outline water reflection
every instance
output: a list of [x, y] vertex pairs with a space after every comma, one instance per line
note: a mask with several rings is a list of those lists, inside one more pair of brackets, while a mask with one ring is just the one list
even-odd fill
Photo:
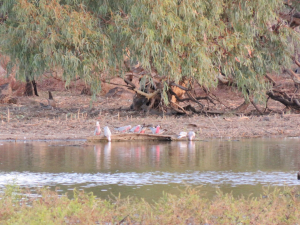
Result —
[[96, 168], [99, 169], [101, 168], [101, 152], [102, 148], [101, 147], [103, 146], [99, 145], [95, 145], [94, 148], [94, 152], [96, 164]]
[[1, 143], [0, 148], [0, 187], [15, 179], [17, 184], [32, 187], [41, 185], [60, 186], [66, 189], [73, 188], [92, 190], [99, 196], [104, 196], [103, 192], [108, 191], [118, 194], [118, 192], [136, 195], [142, 197], [152, 197], [163, 191], [172, 192], [174, 187], [186, 185], [204, 185], [207, 192], [215, 192], [211, 187], [217, 186], [226, 191], [237, 190], [238, 193], [258, 189], [257, 187], [263, 185], [298, 185], [300, 181], [296, 180], [296, 171], [300, 169], [300, 139], [286, 139], [278, 140], [262, 139], [260, 140], [247, 140], [236, 142], [232, 141], [188, 142], [156, 143], [110, 143], [88, 146], [71, 143]]

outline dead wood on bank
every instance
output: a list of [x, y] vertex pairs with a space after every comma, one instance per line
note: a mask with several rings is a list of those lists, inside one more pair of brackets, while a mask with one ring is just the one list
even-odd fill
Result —
[[[169, 81], [163, 76], [153, 73], [148, 72], [142, 69], [139, 69], [139, 73], [133, 72], [126, 73], [124, 79], [125, 84], [118, 84], [121, 86], [125, 86], [129, 89], [135, 92], [130, 110], [143, 111], [146, 115], [150, 114], [166, 114], [189, 115], [195, 114], [212, 115], [232, 114], [237, 115], [265, 115], [274, 112], [266, 104], [263, 108], [256, 104], [248, 91], [249, 98], [240, 105], [234, 108], [227, 106], [223, 96], [221, 101], [217, 93], [213, 94], [209, 89], [201, 85], [192, 77], [184, 77], [177, 83], [173, 81]], [[267, 81], [272, 84], [272, 89], [265, 94], [269, 97], [268, 98], [279, 102], [286, 106], [286, 109], [293, 109], [298, 111], [300, 106], [300, 97], [297, 93], [300, 83], [300, 75], [290, 69], [285, 69], [285, 72], [290, 76], [279, 81], [274, 79], [269, 73], [265, 75]], [[220, 73], [218, 77], [220, 85], [229, 86], [233, 88], [236, 86], [232, 78], [226, 76]], [[294, 85], [290, 86], [285, 89], [281, 89], [282, 83], [288, 80], [292, 81]], [[255, 108], [251, 112], [245, 113], [251, 104]], [[297, 66], [299, 62], [295, 60]], [[165, 104], [167, 102], [170, 104]]]
[[[144, 141], [142, 142], [149, 141], [160, 141], [158, 142], [165, 141], [188, 141], [187, 137], [179, 139], [178, 136], [179, 135], [172, 135], [144, 134], [131, 133], [127, 133], [125, 134], [113, 134], [111, 137], [111, 141], [114, 142], [118, 142], [137, 141]], [[108, 142], [107, 138], [104, 136], [91, 136], [87, 138], [88, 142], [96, 143], [99, 142]], [[200, 141], [202, 140], [195, 138], [197, 139], [193, 139], [193, 141]]]
[[[129, 134], [113, 134], [111, 137], [111, 141], [113, 142], [132, 141], [170, 141], [172, 140], [172, 136], [168, 135], [161, 135], [143, 134], [139, 134], [131, 133]], [[104, 136], [92, 136], [86, 139], [90, 142], [108, 142], [107, 138]]]

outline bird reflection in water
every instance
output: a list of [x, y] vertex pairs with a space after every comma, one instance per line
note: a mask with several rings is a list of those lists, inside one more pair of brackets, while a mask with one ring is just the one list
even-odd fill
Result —
[[176, 143], [178, 144], [177, 145], [180, 151], [183, 150], [184, 152], [187, 148], [188, 142], [184, 141], [180, 141]]
[[160, 157], [161, 150], [161, 146], [159, 145], [152, 145], [151, 148], [151, 153], [153, 157], [153, 161], [155, 165], [155, 166], [159, 167]]
[[189, 153], [194, 153], [195, 151], [195, 142], [191, 141], [188, 143], [188, 149]]
[[190, 165], [193, 166], [191, 165], [195, 166], [196, 153], [195, 148], [195, 142], [193, 141], [189, 141], [188, 146], [188, 161], [189, 165]]
[[134, 154], [137, 161], [138, 159], [139, 163], [144, 155], [145, 157], [145, 146], [143, 145], [139, 146], [134, 148]]
[[187, 142], [177, 142], [177, 146], [178, 146], [180, 152], [183, 152], [187, 150], [190, 152], [193, 152], [195, 149], [195, 143], [194, 141], [191, 141]]
[[105, 144], [104, 149], [104, 168], [106, 169], [110, 169], [111, 163], [111, 142], [109, 142]]
[[[103, 150], [104, 159], [103, 160], [103, 166], [105, 169], [109, 169], [111, 164], [111, 142], [109, 142], [105, 144]], [[96, 144], [98, 145], [94, 145], [94, 152], [96, 164], [96, 168], [99, 169], [101, 169], [101, 159], [102, 149], [103, 145], [101, 144]]]
[[100, 167], [101, 161], [101, 149], [102, 151], [101, 146], [100, 144], [94, 146], [94, 151], [96, 164], [96, 168], [98, 169], [102, 168]]

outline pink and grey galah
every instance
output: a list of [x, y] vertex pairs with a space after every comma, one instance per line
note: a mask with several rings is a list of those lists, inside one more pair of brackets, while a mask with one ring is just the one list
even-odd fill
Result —
[[128, 126], [118, 127], [120, 128], [115, 128], [115, 130], [119, 132], [124, 133], [131, 129], [131, 125], [126, 125]]
[[94, 135], [100, 135], [101, 134], [101, 130], [99, 122], [97, 121], [96, 123], [96, 127], [94, 133]]
[[107, 137], [107, 138], [110, 143], [111, 139], [111, 132], [108, 126], [105, 126], [104, 129], [104, 136]]
[[140, 134], [145, 134], [145, 132], [147, 128], [148, 127], [142, 127], [141, 131], [140, 129]]
[[192, 141], [195, 137], [195, 132], [191, 131], [188, 133], [188, 140]]
[[136, 125], [138, 126], [133, 126], [135, 127], [131, 128], [129, 132], [138, 133], [139, 133], [139, 132], [141, 129], [141, 125]]
[[152, 132], [152, 134], [159, 134], [160, 132], [160, 126], [158, 125], [155, 127], [149, 127]]

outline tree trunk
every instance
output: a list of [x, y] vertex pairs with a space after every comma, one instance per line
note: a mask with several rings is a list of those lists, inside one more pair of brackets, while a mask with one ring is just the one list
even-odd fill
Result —
[[29, 79], [30, 78], [26, 77], [26, 84], [24, 94], [26, 96], [33, 96], [33, 92], [32, 83]]
[[27, 76], [26, 78], [26, 84], [24, 94], [26, 96], [33, 96], [33, 92], [34, 90], [34, 94], [37, 96], [39, 96], [38, 93], [37, 88], [37, 84], [35, 80], [33, 79], [31, 82]]
[[32, 80], [32, 84], [34, 89], [34, 92], [36, 96], [39, 96], [37, 90], [37, 84], [35, 80]]

